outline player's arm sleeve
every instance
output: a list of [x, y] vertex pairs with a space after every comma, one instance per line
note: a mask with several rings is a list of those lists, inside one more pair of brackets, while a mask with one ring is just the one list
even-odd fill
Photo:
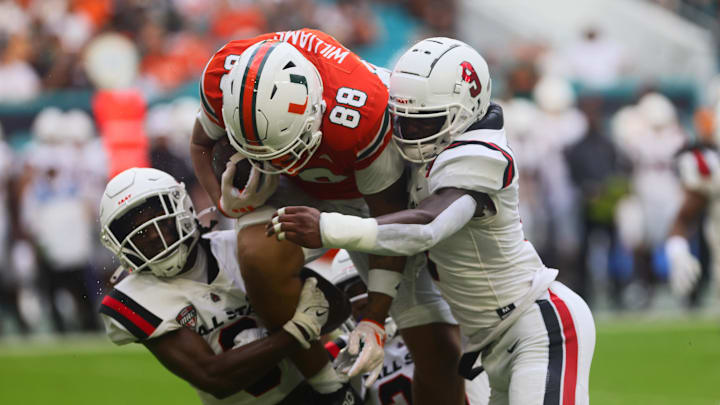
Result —
[[373, 219], [368, 219], [348, 216], [337, 213], [321, 213], [320, 228], [324, 247], [342, 248], [387, 256], [409, 256], [426, 251], [463, 228], [475, 215], [477, 204], [476, 199], [462, 190], [454, 189], [444, 189], [441, 193], [435, 194], [423, 201], [426, 206], [421, 205], [416, 209], [402, 211]]
[[181, 327], [174, 319], [163, 319], [118, 289], [114, 289], [106, 295], [101, 303], [99, 311], [101, 313], [108, 337], [115, 343], [120, 345], [135, 342], [143, 341], [152, 337], [156, 337]]
[[219, 139], [225, 134], [224, 123], [222, 116], [222, 94], [220, 90], [220, 80], [218, 77], [219, 73], [214, 68], [213, 64], [216, 63], [214, 55], [206, 66], [201, 76], [199, 89], [201, 104], [196, 117], [205, 132], [211, 139], [215, 140]]
[[712, 191], [713, 175], [713, 170], [718, 170], [718, 154], [713, 151], [697, 149], [697, 148], [682, 152], [678, 155], [676, 160], [679, 177], [682, 183], [685, 188], [703, 195], [708, 195]]
[[392, 132], [390, 122], [390, 114], [386, 110], [371, 140], [364, 149], [357, 151], [357, 156], [355, 176], [358, 189], [362, 194], [367, 195], [375, 194], [384, 190], [396, 182], [402, 175], [404, 167], [404, 162], [399, 153], [391, 143]]
[[476, 141], [460, 141], [453, 144], [438, 156], [429, 170], [428, 176], [429, 190], [432, 193], [444, 187], [452, 187], [489, 194], [493, 194], [511, 185], [517, 178], [516, 164], [511, 152], [492, 143]]
[[210, 119], [205, 109], [201, 107], [198, 112], [196, 117], [208, 137], [214, 140], [217, 140], [226, 134], [225, 129]]

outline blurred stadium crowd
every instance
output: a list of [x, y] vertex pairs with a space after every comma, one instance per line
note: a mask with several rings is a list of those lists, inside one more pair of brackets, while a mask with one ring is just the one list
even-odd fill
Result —
[[[0, 311], [0, 325], [10, 332], [98, 330], [95, 308], [116, 265], [98, 241], [97, 205], [111, 170], [98, 109], [88, 103], [54, 105], [42, 97], [80, 90], [94, 93], [97, 89], [82, 55], [91, 40], [105, 33], [116, 32], [133, 41], [138, 55], [137, 76], [131, 84], [142, 95], [136, 135], [146, 140], [147, 163], [170, 173], [187, 184], [199, 210], [209, 203], [194, 179], [187, 146], [198, 106], [197, 81], [211, 53], [229, 40], [265, 32], [311, 27], [326, 31], [355, 52], [381, 43], [394, 34], [383, 27], [381, 10], [391, 9], [413, 22], [411, 36], [455, 35], [459, 2], [436, 0], [218, 0], [0, 0], [0, 122], [5, 129], [0, 146]], [[604, 37], [601, 28], [588, 26], [578, 33], [577, 41], [560, 50], [531, 44], [514, 44], [515, 63], [501, 63], [488, 54], [496, 101], [504, 106], [508, 137], [520, 164], [523, 221], [527, 238], [533, 242], [546, 264], [560, 269], [562, 279], [592, 305], [619, 310], [651, 308], [657, 291], [666, 291], [667, 263], [662, 247], [683, 195], [674, 167], [674, 156], [685, 144], [714, 142], [714, 105], [720, 92], [709, 83], [681, 92], [668, 92], [650, 81], [619, 98], [613, 91], [627, 74], [629, 59], [621, 44]], [[689, 1], [655, 1], [681, 15], [687, 6], [717, 18], [717, 2]], [[706, 269], [710, 260], [702, 232], [697, 232], [694, 246]], [[700, 290], [682, 305], [700, 306]], [[189, 85], [193, 93], [178, 98], [178, 90]], [[1, 112], [4, 108], [29, 118], [25, 120]]]

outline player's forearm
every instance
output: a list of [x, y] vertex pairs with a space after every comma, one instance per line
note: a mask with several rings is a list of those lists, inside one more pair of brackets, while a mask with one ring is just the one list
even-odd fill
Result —
[[206, 141], [207, 137], [204, 132], [200, 123], [196, 121], [190, 146], [190, 154], [196, 177], [216, 206], [220, 200], [221, 192], [219, 183], [215, 176], [212, 166], [212, 152], [213, 144]]
[[471, 196], [464, 195], [451, 203], [428, 223], [422, 223], [427, 221], [429, 215], [418, 210], [407, 210], [395, 213], [375, 219], [365, 219], [347, 216], [335, 213], [325, 213], [321, 214], [320, 227], [324, 247], [354, 250], [380, 255], [391, 256], [409, 256], [426, 251], [458, 231], [474, 216], [477, 204]]
[[368, 301], [367, 305], [363, 310], [363, 319], [369, 319], [374, 321], [383, 326], [389, 313], [389, 310], [393, 301], [394, 297], [384, 294], [370, 291], [368, 294]]
[[675, 236], [688, 237], [707, 205], [707, 198], [701, 194], [696, 192], [686, 191], [684, 200], [670, 229], [669, 236]]
[[295, 338], [285, 331], [279, 331], [265, 338], [231, 350], [204, 360], [202, 368], [207, 389], [199, 387], [219, 398], [223, 398], [238, 392], [250, 386], [261, 378], [265, 376], [282, 360], [300, 349], [300, 345]]

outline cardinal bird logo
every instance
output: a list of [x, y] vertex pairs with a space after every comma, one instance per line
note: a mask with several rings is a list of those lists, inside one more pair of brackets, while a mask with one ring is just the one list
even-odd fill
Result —
[[480, 82], [479, 78], [474, 68], [470, 62], [465, 61], [460, 64], [462, 68], [462, 79], [466, 82], [470, 83], [474, 86], [470, 88], [470, 96], [474, 97], [478, 96], [482, 90], [482, 86]]

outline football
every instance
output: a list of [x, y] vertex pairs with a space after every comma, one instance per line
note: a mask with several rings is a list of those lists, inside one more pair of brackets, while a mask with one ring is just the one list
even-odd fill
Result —
[[304, 266], [300, 273], [300, 278], [304, 280], [309, 277], [315, 277], [318, 281], [317, 286], [324, 294], [329, 304], [329, 313], [327, 321], [321, 329], [321, 334], [326, 334], [336, 329], [340, 326], [347, 320], [351, 313], [351, 304], [346, 294], [318, 273]]
[[[214, 144], [212, 151], [212, 167], [216, 178], [220, 183], [227, 163], [236, 152], [230, 143], [227, 137], [222, 137]], [[250, 175], [251, 165], [247, 159], [242, 159], [236, 163], [236, 170], [232, 185], [239, 189], [243, 189], [247, 183]]]

